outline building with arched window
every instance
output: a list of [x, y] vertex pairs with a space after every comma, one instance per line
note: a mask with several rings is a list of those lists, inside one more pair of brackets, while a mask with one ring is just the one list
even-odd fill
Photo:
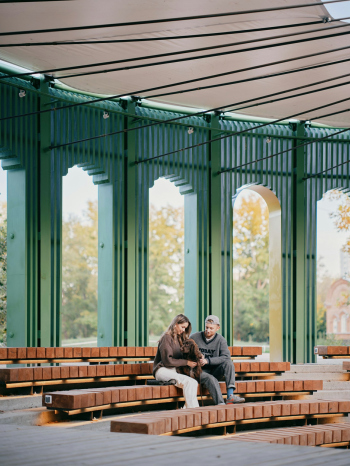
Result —
[[326, 328], [327, 334], [334, 334], [339, 339], [350, 340], [350, 282], [344, 279], [339, 279], [333, 283], [328, 292], [326, 300]]

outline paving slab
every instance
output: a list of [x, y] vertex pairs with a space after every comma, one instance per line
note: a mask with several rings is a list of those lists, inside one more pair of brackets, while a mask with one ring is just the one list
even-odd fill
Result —
[[183, 462], [195, 465], [203, 463], [214, 464], [218, 466], [236, 464], [267, 466], [291, 465], [310, 466], [330, 465], [337, 466], [348, 466], [350, 462], [350, 451], [283, 445], [275, 445], [256, 443], [234, 442], [230, 443], [225, 440], [210, 441], [206, 439], [179, 437], [164, 437], [98, 432], [84, 432], [69, 430], [52, 429], [47, 427], [21, 427], [0, 425], [0, 442], [1, 458], [4, 464], [11, 466], [23, 465], [30, 466], [57, 466], [71, 464], [82, 464], [86, 466], [99, 465], [150, 465], [155, 466], [167, 464], [167, 466], [177, 465]]

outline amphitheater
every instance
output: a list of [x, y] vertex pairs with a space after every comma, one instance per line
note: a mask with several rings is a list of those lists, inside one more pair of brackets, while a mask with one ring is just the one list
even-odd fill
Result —
[[[317, 203], [329, 190], [350, 191], [350, 130], [348, 50], [350, 46], [348, 2], [337, 0], [191, 0], [70, 0], [0, 2], [0, 161], [7, 178], [7, 254], [6, 265], [7, 289], [0, 310], [7, 306], [6, 346], [0, 347], [0, 463], [5, 465], [118, 464], [166, 464], [192, 463], [286, 465], [350, 464], [348, 415], [350, 411], [349, 346], [317, 346]], [[214, 314], [221, 320], [220, 332], [229, 344], [237, 381], [236, 391], [246, 403], [214, 406], [206, 390], [198, 390], [199, 409], [183, 409], [183, 390], [172, 385], [151, 385], [154, 347], [150, 346], [149, 261], [150, 189], [159, 178], [170, 180], [184, 198], [184, 314], [191, 320], [194, 332], [202, 330], [206, 316]], [[73, 166], [86, 172], [98, 191], [98, 283], [96, 347], [64, 346], [62, 339], [63, 180]], [[258, 193], [267, 204], [269, 232], [269, 356], [258, 346], [234, 346], [235, 323], [233, 265], [233, 206], [242, 189]], [[339, 315], [346, 338], [347, 313]]]

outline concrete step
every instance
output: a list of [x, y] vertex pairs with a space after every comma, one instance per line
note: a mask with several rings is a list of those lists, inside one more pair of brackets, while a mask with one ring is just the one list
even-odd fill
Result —
[[48, 410], [43, 407], [38, 408], [34, 408], [3, 412], [0, 412], [0, 424], [7, 424], [24, 425], [39, 426], [44, 425], [51, 422], [55, 422], [60, 421], [61, 417], [58, 413], [57, 416], [53, 410]]
[[314, 395], [309, 395], [305, 398], [308, 399], [313, 399], [318, 400], [316, 399], [329, 400], [333, 400], [337, 401], [342, 400], [350, 400], [350, 390], [321, 390], [323, 391], [318, 391], [313, 394]]
[[37, 408], [42, 406], [42, 395], [28, 395], [26, 396], [0, 396], [0, 411], [12, 411], [16, 410], [33, 408]]
[[[106, 415], [104, 412], [101, 419], [94, 419], [93, 421], [87, 420], [78, 420], [73, 417], [59, 422], [49, 423], [44, 427], [61, 428], [79, 430], [91, 430], [103, 432], [110, 432], [110, 424], [111, 420], [116, 420], [121, 417], [132, 416], [132, 413], [126, 414], [112, 414]], [[154, 413], [160, 412], [162, 411], [151, 411]]]
[[350, 381], [324, 381], [323, 384], [323, 389], [326, 390], [349, 390], [350, 392]]
[[300, 373], [290, 372], [286, 372], [279, 377], [280, 380], [313, 380], [336, 381], [349, 381], [349, 373], [336, 373], [316, 372], [306, 373], [302, 372]]
[[311, 373], [315, 372], [318, 373], [322, 372], [329, 373], [344, 373], [341, 363], [337, 364], [313, 364], [309, 363], [311, 364], [297, 364], [291, 365], [291, 369], [290, 372], [301, 373]]

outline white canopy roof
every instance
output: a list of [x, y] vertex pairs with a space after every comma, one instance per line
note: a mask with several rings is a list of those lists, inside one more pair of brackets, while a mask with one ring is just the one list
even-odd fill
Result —
[[[76, 0], [72, 1], [60, 1], [9, 3], [0, 3], [0, 32], [106, 24], [260, 9], [314, 3], [313, 7], [183, 21], [40, 34], [36, 33], [0, 37], [0, 44], [10, 43], [79, 40], [163, 37], [262, 28], [315, 21], [330, 15], [320, 0], [200, 0]], [[67, 85], [85, 91], [112, 95], [133, 93], [145, 97], [163, 92], [250, 78], [348, 58], [350, 49], [263, 67], [256, 70], [243, 72], [180, 86], [159, 92], [139, 93], [140, 90], [287, 59], [350, 46], [350, 34], [337, 37], [322, 39], [296, 44], [194, 60], [86, 76], [78, 76], [61, 80]], [[0, 49], [0, 58], [11, 63], [36, 71], [133, 58], [222, 44], [232, 43], [321, 28], [320, 32], [277, 39], [255, 43], [169, 57], [78, 70], [53, 72], [57, 79], [64, 75], [154, 62], [211, 53], [232, 51], [254, 46], [277, 43], [350, 30], [350, 26], [326, 31], [340, 22], [331, 22], [264, 32], [256, 32], [199, 38], [111, 44], [57, 45], [34, 47], [19, 46]], [[205, 109], [224, 106], [350, 73], [350, 61], [312, 70], [216, 88], [166, 96], [152, 99], [160, 102]], [[295, 119], [311, 120], [334, 126], [350, 126], [350, 112], [322, 118], [316, 116], [350, 108], [350, 100], [314, 112], [304, 112], [309, 109], [350, 97], [350, 85], [287, 100], [241, 110], [242, 114], [278, 119], [296, 114]], [[327, 83], [329, 85], [350, 81], [350, 76]], [[328, 85], [322, 84], [304, 90], [313, 90]]]

